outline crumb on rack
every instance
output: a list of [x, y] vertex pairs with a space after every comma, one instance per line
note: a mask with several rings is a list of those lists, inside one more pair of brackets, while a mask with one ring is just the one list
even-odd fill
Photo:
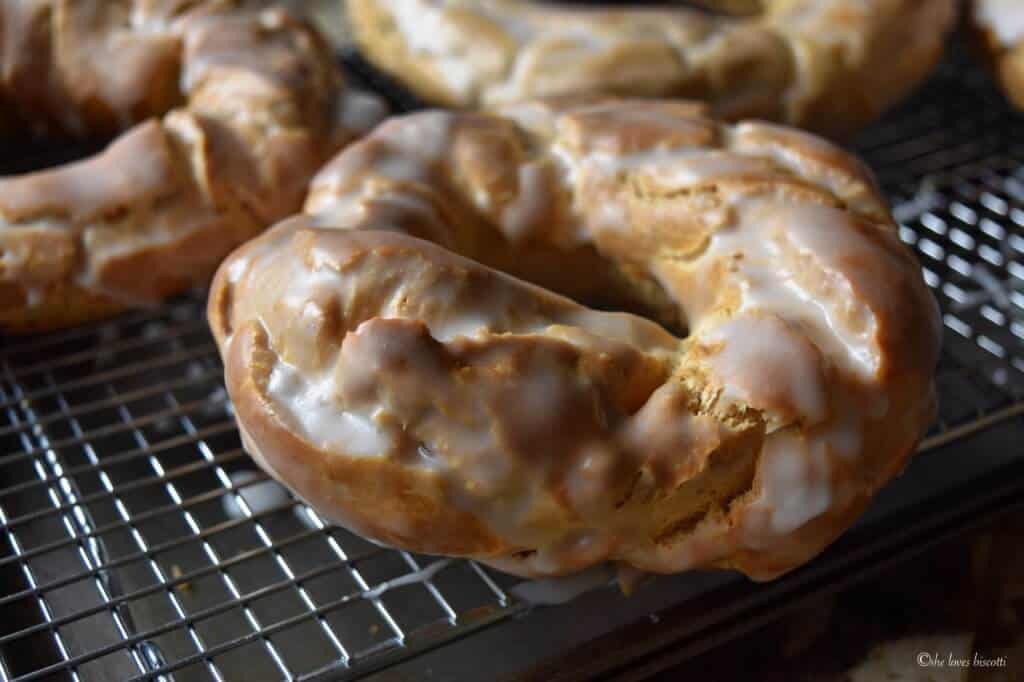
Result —
[[[171, 569], [171, 576], [173, 580], [178, 580], [185, 574], [178, 564], [172, 564]], [[187, 594], [192, 591], [193, 587], [190, 581], [184, 581], [177, 586], [180, 591]]]

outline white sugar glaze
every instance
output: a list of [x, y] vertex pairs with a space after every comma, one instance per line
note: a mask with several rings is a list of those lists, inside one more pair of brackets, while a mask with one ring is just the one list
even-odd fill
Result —
[[828, 417], [828, 394], [823, 375], [820, 356], [797, 332], [776, 316], [751, 315], [730, 320], [714, 328], [711, 333], [703, 337], [704, 342], [721, 343], [723, 348], [711, 357], [710, 366], [714, 375], [718, 377], [724, 388], [723, 397], [770, 413], [777, 405], [791, 406], [794, 416], [806, 419], [811, 423], [819, 423]]
[[755, 514], [762, 513], [768, 518], [769, 533], [751, 523], [744, 540], [755, 547], [772, 536], [788, 534], [829, 509], [835, 494], [830, 476], [829, 463], [830, 454], [825, 443], [810, 441], [797, 433], [777, 432], [767, 439], [762, 452], [762, 494], [751, 504], [750, 511]]
[[990, 30], [1005, 47], [1012, 47], [1024, 39], [1024, 4], [1019, 0], [976, 0], [973, 4], [975, 19], [980, 25]]
[[[878, 369], [879, 352], [875, 341], [875, 320], [870, 310], [854, 296], [847, 269], [841, 261], [862, 258], [883, 258], [887, 256], [855, 233], [842, 212], [826, 207], [798, 207], [760, 204], [751, 208], [754, 214], [738, 228], [720, 231], [713, 236], [709, 253], [727, 258], [739, 256], [737, 280], [743, 290], [743, 310], [773, 313], [802, 327], [813, 342], [830, 360], [868, 378]], [[833, 288], [827, 297], [812, 288], [826, 283]], [[819, 269], [815, 277], [808, 277], [805, 271], [809, 264], [807, 258]]]
[[318, 446], [328, 450], [343, 450], [356, 457], [385, 457], [394, 445], [393, 440], [374, 424], [372, 417], [349, 411], [339, 410], [334, 392], [336, 388], [332, 377], [325, 375], [313, 381], [308, 380], [292, 366], [285, 362], [277, 362], [273, 367], [267, 385], [267, 393], [277, 404], [285, 407], [288, 415], [297, 422], [303, 435]]
[[385, 593], [394, 589], [406, 586], [425, 583], [429, 583], [439, 573], [454, 562], [450, 559], [440, 559], [416, 571], [383, 582], [359, 594], [362, 599], [376, 600]]

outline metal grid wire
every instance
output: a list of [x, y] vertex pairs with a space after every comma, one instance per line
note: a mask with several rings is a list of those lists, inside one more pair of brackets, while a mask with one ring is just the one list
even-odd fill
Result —
[[[130, 314], [107, 323], [0, 345], [0, 623], [0, 679], [301, 679], [357, 677], [484, 627], [525, 609], [507, 590], [514, 581], [466, 561], [445, 561], [384, 549], [325, 523], [254, 468], [241, 448], [199, 295], [148, 312]], [[1024, 227], [1024, 119], [1008, 109], [984, 76], [957, 58], [939, 72], [917, 98], [870, 131], [857, 143], [893, 200], [903, 239], [918, 251], [927, 280], [942, 305], [948, 334], [939, 374], [941, 414], [924, 447], [932, 447], [1022, 411], [1024, 386]]]

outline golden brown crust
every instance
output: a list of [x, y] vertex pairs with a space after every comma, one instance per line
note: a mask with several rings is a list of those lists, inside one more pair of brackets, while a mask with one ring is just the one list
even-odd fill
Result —
[[1024, 6], [1019, 3], [996, 0], [972, 0], [968, 14], [970, 27], [974, 35], [976, 43], [984, 54], [1007, 97], [1017, 108], [1024, 109]]
[[[723, 125], [689, 103], [631, 100], [573, 104], [563, 100], [515, 105], [498, 114], [429, 112], [393, 119], [334, 159], [314, 180], [305, 211], [236, 251], [217, 271], [208, 310], [247, 447], [262, 465], [328, 517], [376, 540], [422, 552], [466, 555], [525, 576], [567, 573], [609, 558], [655, 572], [730, 566], [762, 580], [787, 571], [816, 554], [852, 523], [878, 489], [901, 470], [935, 411], [930, 377], [938, 354], [938, 311], [866, 168], [841, 150], [807, 134], [766, 124]], [[689, 333], [677, 336], [639, 316], [590, 310], [551, 291], [641, 311]]]
[[107, 134], [166, 111], [127, 130], [102, 153], [84, 161], [0, 181], [0, 331], [18, 333], [67, 326], [204, 285], [221, 259], [234, 247], [300, 207], [308, 180], [323, 161], [370, 125], [374, 108], [347, 91], [327, 46], [313, 30], [281, 10], [235, 11], [223, 2], [162, 1], [66, 2], [58, 0], [0, 2], [0, 101], [13, 101], [21, 121], [31, 121], [33, 132], [51, 134]]
[[619, 8], [569, 7], [522, 0], [346, 0], [356, 39], [368, 58], [427, 101], [441, 105], [490, 108], [512, 101], [541, 96], [591, 94], [695, 98], [711, 102], [717, 115], [731, 119], [760, 118], [781, 121], [834, 136], [847, 135], [871, 121], [913, 89], [933, 67], [941, 53], [955, 14], [954, 0], [871, 0], [855, 3], [844, 0], [775, 0], [764, 2], [709, 0], [705, 4], [727, 10], [757, 10], [757, 14], [735, 17], [714, 16], [689, 8]]

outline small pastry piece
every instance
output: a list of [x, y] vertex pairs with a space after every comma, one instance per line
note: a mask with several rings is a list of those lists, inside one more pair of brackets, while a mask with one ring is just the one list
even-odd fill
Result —
[[104, 152], [84, 161], [21, 176], [0, 178], [0, 332], [17, 333], [66, 326], [148, 303], [207, 282], [222, 258], [239, 244], [299, 209], [309, 179], [323, 162], [380, 117], [379, 104], [348, 91], [328, 49], [313, 30], [281, 10], [229, 11], [223, 2], [118, 0], [36, 1], [0, 0], [0, 101], [10, 104], [8, 125], [58, 139], [62, 135], [106, 135], [128, 127]]
[[732, 119], [755, 117], [788, 123], [834, 136], [845, 135], [875, 119], [914, 88], [935, 65], [955, 16], [955, 0], [738, 0], [707, 0], [702, 4], [725, 9], [759, 10], [756, 14], [718, 16], [689, 7], [588, 7], [523, 0], [346, 0], [355, 37], [367, 57], [427, 101], [450, 106], [491, 108], [499, 104], [539, 96], [592, 94], [696, 98], [711, 102], [716, 114]]
[[[327, 517], [377, 541], [420, 552], [468, 556], [521, 575], [563, 574], [611, 559], [651, 573], [731, 566], [759, 579], [771, 578], [810, 559], [852, 523], [882, 485], [900, 472], [934, 413], [932, 374], [939, 348], [938, 309], [867, 170], [847, 153], [809, 134], [764, 123], [721, 124], [692, 103], [629, 100], [576, 104], [544, 102], [517, 105], [497, 114], [427, 112], [390, 120], [337, 157], [315, 177], [304, 215], [286, 221], [229, 256], [214, 279], [208, 310], [246, 447], [259, 463]], [[650, 317], [589, 309], [563, 295], [585, 302], [643, 312]]]
[[1001, 85], [1007, 96], [1017, 108], [1024, 109], [1024, 3], [1019, 0], [972, 0], [970, 16], [971, 23]]

